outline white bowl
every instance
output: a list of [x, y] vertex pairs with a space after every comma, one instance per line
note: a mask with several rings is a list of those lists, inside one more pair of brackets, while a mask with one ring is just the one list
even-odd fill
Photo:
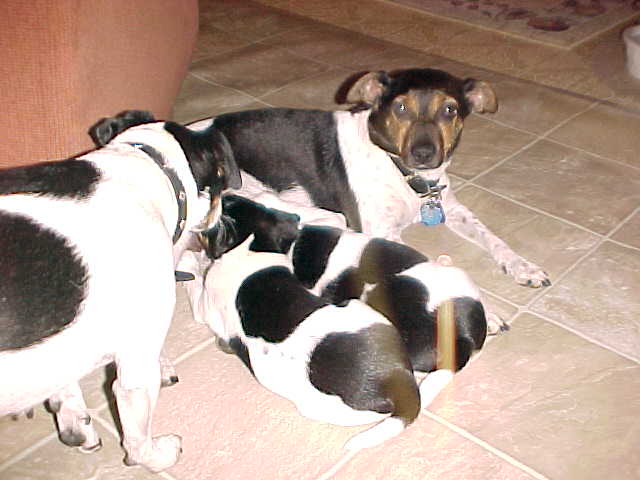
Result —
[[623, 33], [623, 37], [626, 48], [626, 63], [628, 72], [636, 78], [640, 79], [640, 25], [636, 25], [625, 29]]

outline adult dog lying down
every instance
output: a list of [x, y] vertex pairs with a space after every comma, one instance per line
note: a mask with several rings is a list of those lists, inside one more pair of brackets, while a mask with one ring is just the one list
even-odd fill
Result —
[[[496, 94], [488, 83], [470, 78], [461, 79], [440, 70], [428, 69], [408, 69], [391, 72], [369, 72], [353, 83], [346, 96], [346, 101], [356, 105], [351, 111], [328, 111], [285, 109], [276, 108], [227, 113], [214, 118], [205, 135], [212, 129], [220, 129], [229, 140], [243, 177], [243, 195], [253, 199], [258, 192], [271, 191], [293, 206], [286, 211], [296, 212], [297, 206], [314, 207], [344, 214], [348, 227], [353, 230], [397, 241], [404, 227], [422, 220], [430, 224], [443, 222], [456, 233], [486, 249], [503, 270], [521, 284], [536, 287], [549, 285], [548, 276], [541, 268], [519, 256], [458, 201], [451, 188], [447, 170], [461, 137], [465, 118], [471, 113], [495, 112], [497, 108]], [[201, 128], [208, 122], [199, 122], [194, 128]]]

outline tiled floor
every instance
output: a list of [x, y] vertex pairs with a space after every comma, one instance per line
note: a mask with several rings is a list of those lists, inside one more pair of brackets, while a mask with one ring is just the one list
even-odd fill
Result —
[[[185, 122], [227, 111], [265, 105], [334, 108], [333, 95], [341, 81], [356, 71], [411, 66], [434, 66], [492, 81], [502, 105], [496, 115], [469, 118], [453, 167], [459, 198], [516, 250], [548, 270], [554, 285], [541, 291], [519, 287], [501, 273], [484, 252], [438, 227], [413, 226], [404, 233], [407, 241], [428, 253], [450, 253], [456, 264], [467, 269], [486, 294], [486, 302], [512, 324], [511, 332], [493, 338], [475, 361], [466, 367], [409, 430], [385, 445], [359, 454], [335, 473], [336, 480], [391, 479], [458, 479], [462, 480], [533, 479], [572, 480], [640, 478], [640, 161], [640, 83], [627, 77], [617, 30], [572, 51], [547, 49], [372, 0], [264, 0], [264, 4], [237, 0], [202, 2], [201, 34], [193, 65], [175, 108], [174, 118]], [[156, 432], [176, 432], [184, 437], [184, 453], [179, 463], [158, 478], [182, 480], [317, 479], [340, 461], [342, 443], [360, 429], [323, 425], [301, 417], [290, 403], [260, 388], [238, 360], [215, 349], [207, 329], [193, 322], [182, 289], [178, 287], [180, 301], [166, 347], [176, 361], [181, 383], [161, 392], [154, 425]], [[33, 420], [0, 418], [0, 479], [5, 480], [50, 479], [158, 479], [139, 467], [124, 467], [117, 433], [103, 388], [108, 373], [100, 371], [83, 381], [87, 400], [103, 433], [104, 449], [86, 456], [57, 442], [51, 417], [41, 408]]]

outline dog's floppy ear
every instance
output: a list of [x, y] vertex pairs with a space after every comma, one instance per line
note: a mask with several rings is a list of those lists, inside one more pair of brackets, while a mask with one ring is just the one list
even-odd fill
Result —
[[293, 242], [298, 238], [300, 217], [298, 215], [274, 209], [267, 209], [269, 213], [269, 219], [265, 218], [256, 229], [254, 233], [254, 239], [250, 246], [250, 250], [255, 251], [287, 254]]
[[234, 156], [230, 143], [223, 133], [216, 129], [212, 129], [212, 147], [214, 158], [217, 160], [218, 176], [225, 179], [225, 188], [240, 189], [242, 185], [241, 175]]
[[120, 113], [113, 117], [109, 117], [101, 119], [91, 127], [88, 132], [97, 147], [101, 147], [109, 143], [118, 134], [131, 127], [137, 125], [154, 122], [156, 121], [152, 113], [142, 110], [128, 110]]
[[[355, 104], [365, 104], [370, 106], [374, 105], [381, 96], [389, 83], [389, 77], [387, 73], [383, 71], [378, 71], [358, 74], [347, 80], [339, 92], [339, 95], [344, 95], [344, 102]], [[348, 89], [345, 96], [343, 91]], [[341, 100], [337, 94], [337, 100]]]
[[495, 113], [498, 108], [498, 101], [494, 90], [487, 82], [476, 80], [472, 78], [469, 78], [464, 81], [463, 89], [465, 98], [472, 112], [481, 113], [489, 112], [490, 113]]
[[202, 131], [193, 131], [184, 126], [174, 122], [165, 122], [165, 129], [176, 138], [184, 152], [199, 191], [203, 191], [207, 187], [209, 187], [212, 200], [220, 195], [222, 191], [228, 188], [236, 189], [241, 187], [241, 181], [240, 172], [237, 165], [230, 145], [224, 134], [212, 125]]

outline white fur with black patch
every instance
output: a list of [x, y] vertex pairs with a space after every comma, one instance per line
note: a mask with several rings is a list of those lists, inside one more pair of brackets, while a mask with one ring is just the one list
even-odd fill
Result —
[[[369, 410], [356, 410], [345, 403], [339, 396], [322, 392], [311, 383], [309, 370], [311, 358], [317, 346], [331, 335], [367, 335], [367, 329], [375, 325], [385, 326], [396, 336], [395, 330], [387, 319], [360, 301], [352, 300], [345, 306], [325, 304], [311, 313], [283, 341], [271, 342], [261, 337], [249, 336], [244, 331], [238, 310], [244, 307], [238, 303], [238, 293], [245, 280], [253, 274], [275, 266], [284, 267], [291, 270], [290, 260], [283, 254], [250, 251], [251, 235], [245, 242], [223, 255], [206, 268], [201, 267], [209, 262], [203, 253], [186, 252], [179, 265], [180, 269], [196, 274], [196, 281], [186, 285], [195, 314], [208, 325], [223, 344], [231, 345], [234, 339], [240, 339], [247, 350], [251, 369], [257, 380], [264, 386], [275, 393], [293, 402], [301, 414], [312, 419], [342, 426], [362, 425], [382, 420], [379, 424], [354, 437], [347, 443], [346, 448], [359, 449], [376, 445], [400, 433], [406, 426], [404, 422], [395, 417]], [[399, 364], [388, 368], [402, 368], [402, 361], [398, 360]], [[277, 290], [278, 284], [269, 284]], [[301, 295], [312, 295], [308, 292]]]
[[[114, 385], [124, 432], [124, 444], [128, 462], [141, 464], [153, 471], [159, 471], [176, 463], [180, 450], [180, 438], [174, 434], [150, 438], [151, 415], [160, 383], [159, 359], [163, 342], [172, 317], [175, 301], [174, 267], [188, 241], [189, 231], [200, 223], [208, 212], [209, 200], [200, 197], [181, 145], [164, 127], [164, 121], [131, 127], [106, 146], [78, 158], [96, 167], [101, 175], [92, 192], [84, 198], [60, 195], [13, 194], [0, 196], [0, 212], [18, 216], [39, 225], [41, 231], [64, 240], [87, 270], [85, 294], [77, 315], [63, 330], [28, 347], [0, 352], [1, 387], [0, 392], [0, 414], [18, 412], [51, 398], [57, 404], [67, 397], [61, 417], [84, 417], [86, 410], [76, 382], [96, 368], [116, 360], [119, 376]], [[178, 217], [178, 208], [171, 182], [151, 158], [127, 142], [147, 144], [160, 152], [182, 181], [186, 192], [188, 209], [184, 234], [176, 245], [171, 242]], [[94, 449], [98, 438], [91, 426], [82, 448]], [[23, 291], [26, 298], [39, 292]]]

